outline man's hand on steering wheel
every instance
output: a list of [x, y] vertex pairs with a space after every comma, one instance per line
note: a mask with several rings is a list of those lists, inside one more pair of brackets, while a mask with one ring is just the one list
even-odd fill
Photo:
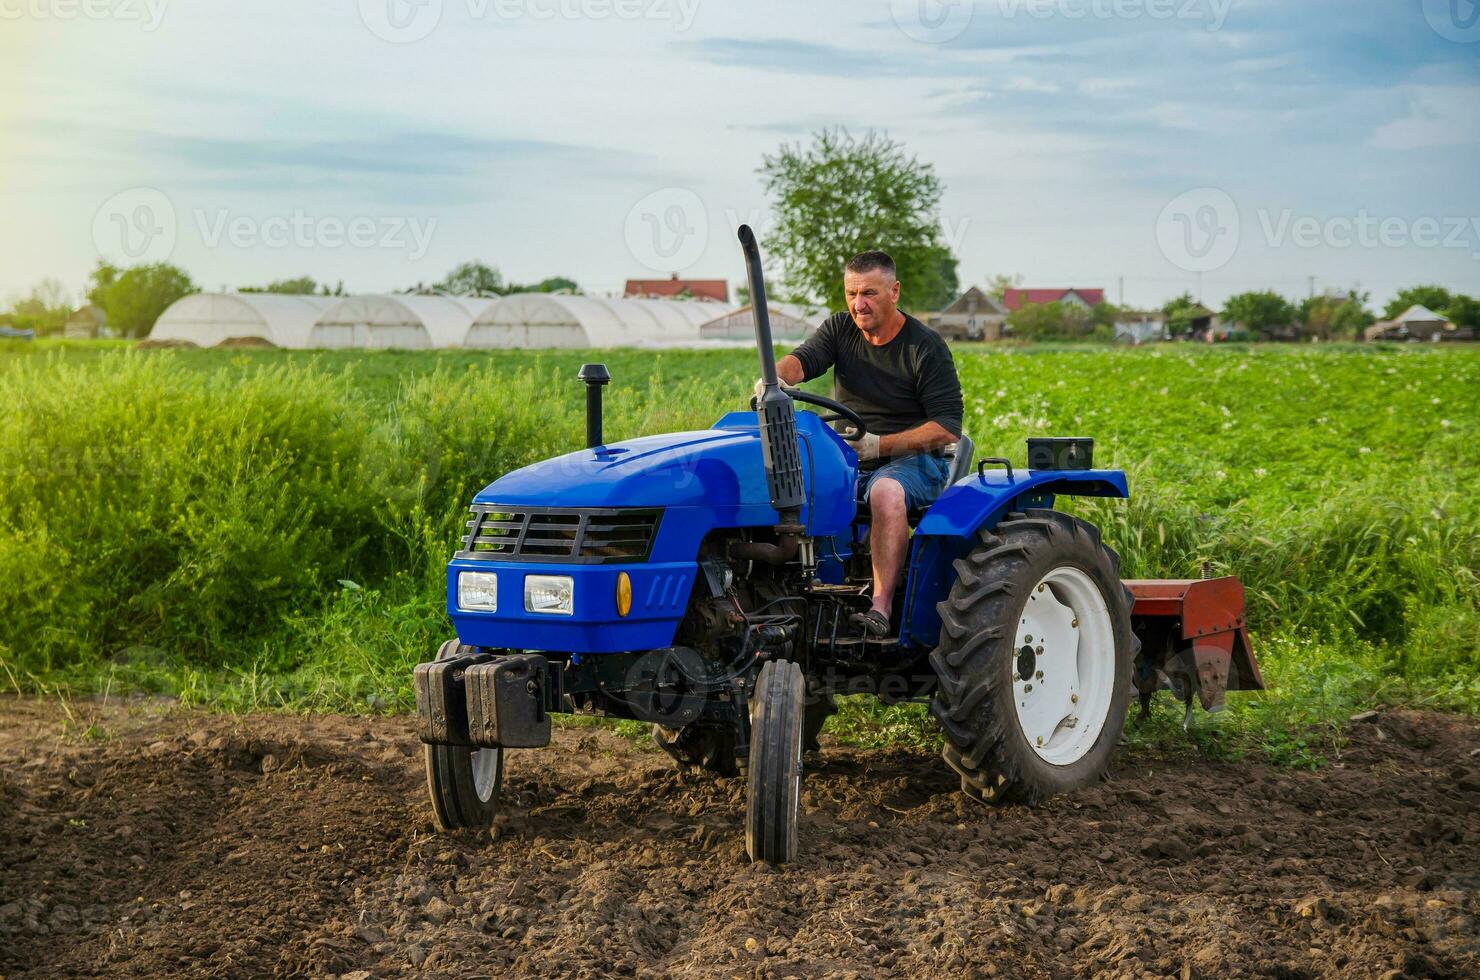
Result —
[[[764, 379], [758, 379], [753, 390], [753, 399], [758, 404], [764, 392], [765, 383]], [[788, 394], [794, 396], [797, 389], [787, 384], [783, 381], [778, 381], [778, 386]]]
[[[878, 458], [880, 437], [867, 431], [866, 423], [856, 412], [836, 400], [797, 388], [778, 380], [779, 387], [794, 400], [818, 406], [829, 410], [831, 414], [820, 416], [823, 422], [845, 421], [851, 427], [838, 433], [844, 439], [852, 444], [861, 461], [870, 461]], [[766, 386], [762, 378], [755, 385], [752, 406], [758, 405]]]

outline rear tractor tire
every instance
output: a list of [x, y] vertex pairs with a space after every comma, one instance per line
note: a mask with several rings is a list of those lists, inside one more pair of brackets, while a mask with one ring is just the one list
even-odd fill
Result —
[[1009, 514], [995, 529], [981, 532], [972, 553], [954, 563], [957, 576], [948, 599], [939, 604], [942, 626], [939, 644], [930, 656], [939, 684], [930, 709], [944, 731], [944, 760], [960, 775], [963, 792], [982, 802], [1012, 800], [1033, 804], [1056, 794], [1081, 788], [1105, 775], [1124, 728], [1137, 643], [1130, 626], [1130, 594], [1119, 578], [1119, 556], [1102, 543], [1095, 526], [1050, 509]]
[[[473, 748], [465, 746], [423, 744], [428, 789], [438, 826], [445, 831], [467, 828], [483, 828], [491, 825], [499, 808], [504, 762], [504, 748]], [[437, 660], [451, 659], [471, 652], [453, 639], [444, 643], [438, 652]]]
[[804, 724], [805, 678], [799, 665], [790, 661], [774, 660], [762, 665], [751, 700], [746, 829], [746, 848], [751, 860], [783, 865], [796, 857]]

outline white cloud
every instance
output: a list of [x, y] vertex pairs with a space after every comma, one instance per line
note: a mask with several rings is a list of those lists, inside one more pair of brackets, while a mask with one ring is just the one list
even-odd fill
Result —
[[1409, 85], [1399, 88], [1409, 99], [1408, 115], [1380, 125], [1373, 132], [1368, 143], [1376, 148], [1401, 150], [1470, 145], [1480, 142], [1480, 85]]

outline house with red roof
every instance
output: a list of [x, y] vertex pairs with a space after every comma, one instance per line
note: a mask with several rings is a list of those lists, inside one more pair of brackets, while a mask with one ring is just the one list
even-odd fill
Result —
[[1029, 303], [1044, 304], [1055, 302], [1080, 306], [1087, 308], [1097, 306], [1104, 302], [1104, 290], [1100, 288], [1038, 288], [1022, 289], [1009, 287], [1004, 290], [1003, 303], [1007, 310], [1014, 311]]
[[694, 299], [718, 301], [724, 303], [729, 303], [728, 282], [723, 279], [680, 279], [675, 272], [667, 279], [627, 279], [623, 297], [636, 298], [671, 298], [686, 294]]

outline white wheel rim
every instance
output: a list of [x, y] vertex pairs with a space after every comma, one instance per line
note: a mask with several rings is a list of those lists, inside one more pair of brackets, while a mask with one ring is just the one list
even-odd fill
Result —
[[497, 779], [499, 760], [499, 750], [495, 748], [472, 749], [470, 760], [472, 778], [475, 791], [480, 801], [486, 803], [491, 798]]
[[1083, 758], [1097, 742], [1107, 719], [1114, 690], [1116, 656], [1113, 623], [1102, 593], [1085, 571], [1065, 564], [1050, 571], [1031, 589], [1018, 625], [1011, 666], [1014, 704], [1020, 728], [1030, 747], [1046, 762], [1063, 767]]

